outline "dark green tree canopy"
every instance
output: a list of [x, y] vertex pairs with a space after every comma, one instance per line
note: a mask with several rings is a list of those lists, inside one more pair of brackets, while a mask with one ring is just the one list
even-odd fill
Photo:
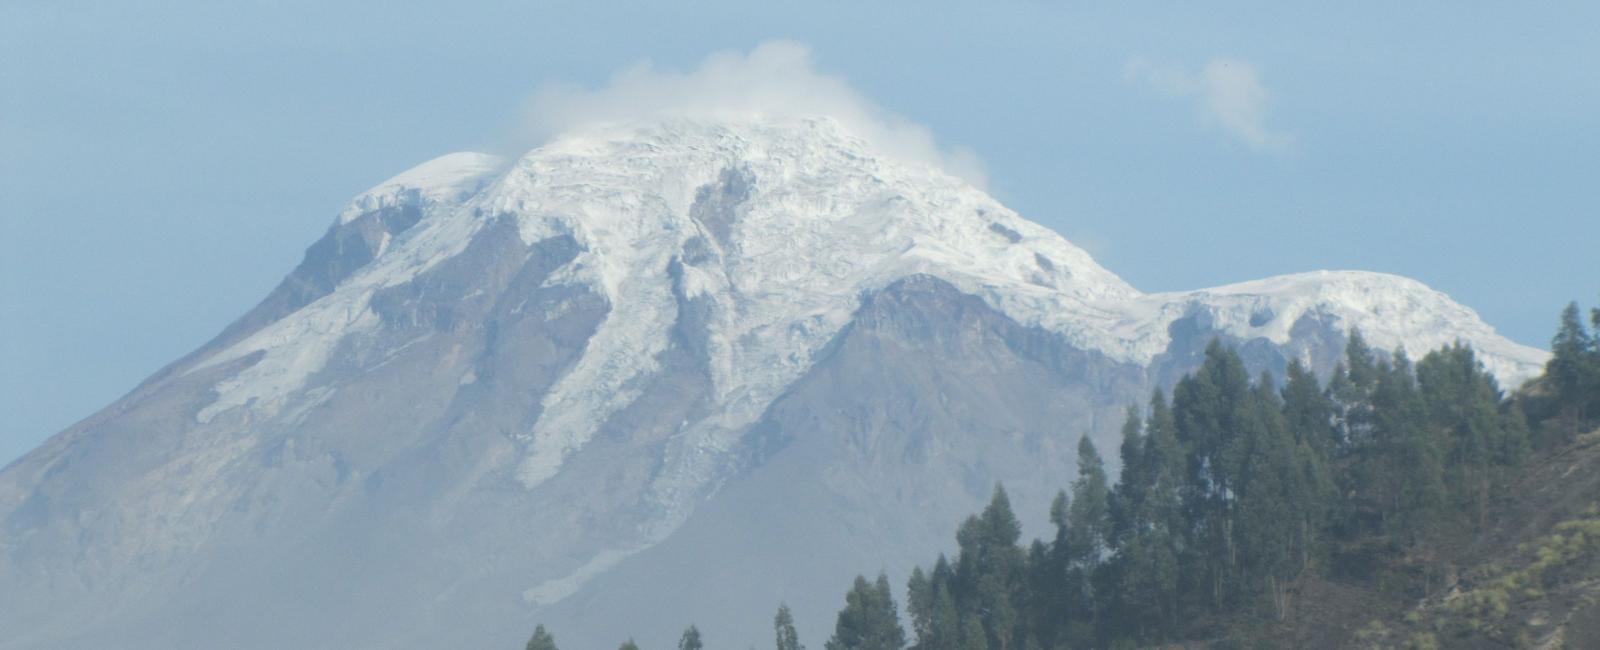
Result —
[[553, 636], [547, 632], [544, 626], [540, 623], [536, 628], [532, 636], [525, 646], [525, 650], [557, 650]]
[[678, 644], [678, 650], [703, 650], [703, 645], [700, 632], [695, 625], [691, 624], [682, 635]]
[[863, 576], [858, 576], [853, 587], [846, 595], [846, 606], [838, 615], [834, 635], [825, 644], [826, 650], [901, 650], [906, 644], [904, 632], [900, 625], [897, 610], [886, 575], [880, 574], [875, 583], [869, 583]]
[[800, 643], [791, 612], [786, 604], [781, 604], [774, 618], [774, 626], [777, 650], [804, 650], [804, 646]]

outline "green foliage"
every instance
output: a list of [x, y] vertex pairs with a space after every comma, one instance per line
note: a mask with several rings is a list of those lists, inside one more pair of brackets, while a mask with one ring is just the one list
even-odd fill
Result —
[[1592, 333], [1586, 329], [1581, 319], [1578, 305], [1574, 302], [1569, 304], [1561, 314], [1557, 333], [1552, 340], [1552, 355], [1546, 366], [1545, 373], [1546, 380], [1552, 389], [1562, 416], [1569, 424], [1571, 431], [1578, 431], [1600, 408], [1600, 307], [1591, 311], [1591, 322], [1596, 331]]
[[695, 625], [691, 624], [685, 631], [680, 638], [678, 645], [678, 650], [703, 650], [703, 645], [700, 632]]
[[1499, 631], [1504, 637], [1513, 631], [1502, 628], [1518, 626], [1519, 622], [1510, 618], [1512, 607], [1518, 600], [1540, 596], [1547, 581], [1562, 568], [1578, 562], [1592, 560], [1600, 555], [1600, 505], [1589, 507], [1582, 517], [1559, 523], [1552, 534], [1534, 543], [1520, 566], [1499, 571], [1473, 588], [1464, 591], [1445, 605], [1441, 620], [1435, 624], [1438, 628], [1477, 632]]
[[774, 627], [776, 639], [776, 650], [804, 650], [804, 646], [800, 643], [791, 612], [786, 604], [781, 604], [774, 618]]
[[[1078, 444], [1078, 476], [1050, 507], [1054, 539], [1019, 546], [1020, 527], [1003, 488], [998, 486], [983, 513], [968, 518], [955, 534], [959, 552], [952, 563], [942, 555], [929, 570], [915, 569], [908, 582], [908, 614], [917, 650], [1028, 650], [1078, 647], [1136, 647], [1181, 638], [1198, 611], [1224, 616], [1253, 612], [1284, 618], [1297, 582], [1337, 564], [1370, 564], [1408, 557], [1424, 577], [1433, 571], [1421, 542], [1442, 531], [1481, 525], [1495, 487], [1527, 456], [1531, 437], [1519, 401], [1508, 400], [1469, 346], [1458, 343], [1429, 353], [1414, 367], [1402, 349], [1379, 355], [1353, 330], [1326, 387], [1299, 361], [1289, 363], [1281, 389], [1269, 374], [1251, 382], [1238, 353], [1214, 340], [1194, 373], [1175, 385], [1170, 403], [1159, 389], [1144, 414], [1130, 408], [1121, 433], [1121, 474], [1113, 487], [1100, 454], [1086, 435]], [[1557, 534], [1546, 540], [1526, 569], [1510, 572], [1457, 600], [1463, 626], [1493, 625], [1549, 571], [1600, 549], [1600, 515], [1558, 526]], [[848, 597], [828, 649], [897, 648], [905, 644], [883, 576], [875, 586], [860, 577]], [[1600, 336], [1590, 335], [1577, 322], [1576, 307], [1568, 307], [1548, 382], [1593, 387], [1569, 391], [1566, 399], [1600, 399]], [[1440, 645], [1432, 630], [1396, 635], [1377, 622], [1355, 635], [1363, 647], [1434, 648]], [[1574, 378], [1554, 379], [1569, 357]]]
[[639, 650], [638, 646], [633, 639], [630, 638], [619, 647], [619, 650]]
[[553, 636], [547, 632], [544, 626], [540, 623], [536, 628], [532, 636], [525, 646], [525, 650], [557, 650]]
[[858, 576], [853, 587], [846, 595], [846, 606], [838, 615], [834, 635], [825, 644], [826, 650], [899, 650], [905, 647], [904, 631], [900, 626], [896, 607], [886, 575], [881, 574], [875, 583], [869, 583], [863, 576]]

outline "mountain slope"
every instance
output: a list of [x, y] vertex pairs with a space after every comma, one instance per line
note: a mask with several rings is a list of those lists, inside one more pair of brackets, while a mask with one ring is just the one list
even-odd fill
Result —
[[[639, 638], [655, 640], [689, 619], [747, 637], [765, 626], [743, 611], [830, 600], [842, 574], [869, 565], [900, 569], [1004, 479], [1030, 512], [1070, 478], [1076, 437], [1087, 432], [1108, 449], [1123, 407], [1193, 367], [1204, 342], [1219, 336], [1238, 345], [1254, 367], [1277, 370], [1296, 357], [1326, 370], [1353, 325], [1382, 349], [1404, 344], [1412, 355], [1458, 338], [1473, 344], [1506, 385], [1534, 374], [1546, 355], [1498, 337], [1468, 309], [1414, 281], [1379, 274], [1325, 271], [1187, 293], [1141, 294], [1065, 240], [938, 169], [884, 157], [830, 118], [678, 120], [584, 128], [511, 161], [455, 153], [398, 176], [357, 198], [277, 290], [215, 339], [0, 473], [0, 629], [23, 630], [0, 647], [206, 646], [243, 637], [260, 646], [420, 647], [514, 641], [534, 618], [563, 620], [583, 643], [617, 642], [614, 623], [655, 602]], [[792, 550], [815, 552], [793, 569], [776, 568]], [[771, 572], [772, 580], [753, 583], [732, 569]], [[683, 580], [713, 598], [676, 597]], [[799, 612], [815, 633], [821, 613]]]

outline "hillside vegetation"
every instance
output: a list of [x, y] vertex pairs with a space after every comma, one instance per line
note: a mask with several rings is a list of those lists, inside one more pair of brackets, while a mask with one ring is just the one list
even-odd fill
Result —
[[[914, 572], [907, 585], [904, 621], [886, 576], [856, 578], [826, 650], [1007, 650], [1162, 647], [1233, 648], [1600, 648], [1600, 430], [1600, 308], [1584, 323], [1575, 303], [1563, 313], [1545, 375], [1506, 395], [1468, 347], [1458, 344], [1432, 351], [1414, 364], [1403, 352], [1377, 352], [1352, 332], [1344, 359], [1325, 384], [1297, 362], [1281, 377], [1250, 378], [1235, 351], [1214, 341], [1198, 371], [1177, 382], [1170, 399], [1158, 390], [1144, 409], [1130, 408], [1119, 449], [1120, 478], [1112, 483], [1099, 450], [1085, 437], [1079, 445], [1079, 475], [1049, 510], [1055, 537], [1022, 545], [1019, 522], [1002, 487], [997, 487], [988, 508], [958, 526], [956, 552]], [[787, 608], [780, 608], [775, 624], [779, 650], [800, 649]], [[685, 647], [699, 647], [699, 631], [691, 627]], [[555, 648], [546, 634], [528, 647]]]

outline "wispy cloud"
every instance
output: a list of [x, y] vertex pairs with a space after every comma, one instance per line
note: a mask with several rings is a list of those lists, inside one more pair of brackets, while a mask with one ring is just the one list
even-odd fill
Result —
[[709, 54], [697, 68], [686, 72], [661, 69], [646, 61], [616, 73], [605, 86], [593, 89], [569, 85], [546, 85], [528, 100], [521, 127], [523, 140], [535, 143], [592, 124], [619, 123], [674, 117], [737, 118], [768, 116], [829, 116], [888, 155], [931, 164], [982, 187], [985, 174], [976, 156], [964, 148], [940, 148], [928, 128], [891, 113], [866, 97], [842, 79], [818, 72], [808, 46], [793, 41], [777, 40], [762, 43], [749, 52], [725, 51]]
[[1293, 135], [1268, 125], [1267, 120], [1272, 98], [1270, 93], [1262, 83], [1256, 67], [1247, 61], [1226, 57], [1213, 57], [1198, 71], [1152, 63], [1140, 57], [1134, 57], [1124, 66], [1124, 76], [1129, 82], [1145, 86], [1162, 94], [1194, 100], [1204, 123], [1221, 129], [1256, 151], [1281, 152], [1294, 145]]

